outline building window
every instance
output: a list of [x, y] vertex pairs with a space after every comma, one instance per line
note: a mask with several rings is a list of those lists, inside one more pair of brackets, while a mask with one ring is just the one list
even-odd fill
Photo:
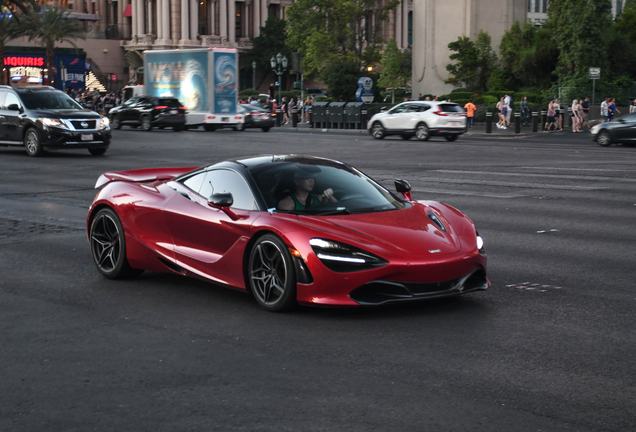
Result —
[[616, 0], [616, 8], [615, 15], [618, 16], [622, 13], [623, 7], [623, 0]]
[[[548, 1], [549, 0], [543, 0], [543, 6], [542, 11], [543, 13], [547, 13]], [[537, 2], [541, 0], [536, 0]]]
[[413, 13], [412, 11], [408, 13], [408, 45], [411, 46], [412, 46], [413, 26]]
[[198, 14], [198, 35], [208, 35], [208, 0], [199, 0], [199, 6], [198, 4], [199, 9]]
[[534, 11], [535, 13], [539, 13], [540, 12], [540, 8], [541, 0], [534, 0]]
[[243, 30], [243, 17], [244, 13], [245, 3], [240, 2], [236, 2], [236, 11], [235, 28], [236, 38], [242, 38], [244, 37]]
[[268, 7], [268, 17], [272, 17], [273, 16], [277, 18], [279, 18], [279, 5], [277, 4], [269, 4]]

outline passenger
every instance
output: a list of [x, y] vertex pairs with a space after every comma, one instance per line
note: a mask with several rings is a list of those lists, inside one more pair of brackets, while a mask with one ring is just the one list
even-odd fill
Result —
[[292, 211], [290, 210], [306, 210], [318, 207], [322, 204], [337, 202], [337, 200], [333, 195], [333, 190], [329, 188], [323, 191], [319, 196], [313, 192], [315, 184], [315, 177], [319, 171], [309, 170], [302, 169], [295, 172], [293, 177], [294, 185], [294, 190], [292, 194], [282, 199], [278, 204], [277, 208], [280, 210]]

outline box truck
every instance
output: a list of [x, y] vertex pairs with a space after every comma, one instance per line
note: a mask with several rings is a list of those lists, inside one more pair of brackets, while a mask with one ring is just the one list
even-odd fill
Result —
[[208, 131], [223, 127], [233, 127], [237, 124], [243, 122], [243, 115], [237, 115], [238, 92], [237, 83], [238, 61], [238, 51], [233, 48], [203, 48], [205, 49], [171, 50], [144, 50], [144, 86], [131, 86], [124, 88], [123, 97], [144, 95], [162, 97], [177, 97], [186, 109], [186, 128], [194, 128], [202, 126]]

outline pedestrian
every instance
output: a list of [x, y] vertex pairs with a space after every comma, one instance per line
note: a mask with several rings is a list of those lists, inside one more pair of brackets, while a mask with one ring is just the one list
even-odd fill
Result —
[[420, 93], [418, 93], [418, 101], [423, 101], [424, 99], [423, 95]]
[[472, 126], [475, 110], [476, 112], [476, 107], [473, 103], [473, 99], [470, 99], [468, 103], [464, 106], [465, 111], [466, 110], [468, 126], [469, 130]]
[[287, 124], [289, 119], [288, 116], [287, 110], [288, 106], [288, 102], [286, 97], [283, 97], [281, 101], [281, 106], [282, 118], [283, 124]]
[[430, 96], [425, 96], [427, 97], [423, 100], [427, 101], [431, 101]]
[[308, 125], [310, 122], [312, 105], [313, 105], [311, 97], [307, 97], [305, 103], [304, 107], [305, 115], [305, 120]]
[[584, 101], [581, 104], [582, 109], [583, 113], [582, 121], [586, 123], [588, 130], [591, 129], [589, 122], [590, 99], [590, 97], [586, 97]]
[[522, 98], [521, 105], [521, 121], [525, 127], [526, 126], [527, 126], [529, 119], [529, 109], [528, 105], [527, 96], [523, 96]]
[[266, 100], [265, 104], [263, 106], [264, 109], [271, 113], [272, 111], [273, 113], [273, 104], [272, 99], [268, 97]]
[[552, 98], [551, 99], [548, 106], [547, 119], [546, 123], [544, 127], [544, 132], [549, 132], [551, 128], [551, 127], [555, 125], [555, 100], [556, 99]]
[[433, 101], [438, 101], [438, 96], [434, 96]]
[[577, 105], [576, 106], [576, 111], [578, 123], [577, 128], [577, 132], [583, 132], [582, 129], [584, 121], [584, 117], [583, 104], [582, 106], [583, 101], [579, 100]]
[[274, 99], [275, 87], [275, 83], [271, 83], [269, 87], [269, 94], [271, 99]]
[[555, 117], [556, 129], [557, 132], [561, 132], [562, 130], [563, 121], [560, 103], [560, 99], [556, 97], [554, 104]]
[[636, 100], [635, 98], [632, 104], [629, 108], [629, 113], [636, 113]]
[[499, 122], [497, 123], [497, 127], [501, 129], [507, 129], [506, 123], [507, 121], [507, 106], [506, 106], [504, 97], [502, 97], [498, 103], [497, 105], [497, 109], [499, 112]]
[[615, 114], [616, 113], [621, 114], [620, 110], [616, 107], [615, 100], [615, 98], [611, 98], [609, 105], [609, 121], [610, 121], [614, 120]]
[[296, 109], [297, 111], [296, 116], [297, 118], [297, 122], [302, 123], [303, 115], [303, 107], [304, 103], [302, 98], [298, 98], [296, 105]]
[[512, 99], [510, 95], [509, 94], [505, 94], [504, 102], [506, 106], [506, 126], [510, 126], [510, 121], [512, 109]]
[[572, 132], [574, 133], [578, 132], [578, 127], [579, 121], [577, 113], [578, 100], [574, 99], [572, 102], [571, 112], [570, 115], [572, 123]]
[[600, 113], [603, 119], [603, 123], [609, 121], [609, 103], [610, 98], [606, 98], [601, 104], [600, 109]]

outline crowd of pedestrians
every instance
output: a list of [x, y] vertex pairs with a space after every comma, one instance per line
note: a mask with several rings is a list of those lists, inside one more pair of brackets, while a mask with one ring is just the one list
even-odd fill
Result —
[[95, 90], [81, 90], [70, 88], [65, 92], [85, 108], [90, 109], [106, 116], [113, 107], [120, 105], [121, 100], [120, 95], [114, 92], [108, 92], [101, 94]]
[[[279, 103], [275, 98], [269, 97], [268, 96], [262, 106], [263, 108], [272, 113], [278, 113], [277, 109], [280, 109], [280, 114], [282, 117], [281, 125], [292, 124], [294, 114], [296, 117], [296, 122], [299, 123], [304, 121], [307, 123], [311, 123], [311, 111], [315, 101], [314, 95], [306, 97], [304, 100], [301, 98], [292, 98], [283, 97]], [[260, 106], [262, 102], [257, 98], [250, 98], [247, 100], [242, 101], [242, 103], [249, 103]]]

